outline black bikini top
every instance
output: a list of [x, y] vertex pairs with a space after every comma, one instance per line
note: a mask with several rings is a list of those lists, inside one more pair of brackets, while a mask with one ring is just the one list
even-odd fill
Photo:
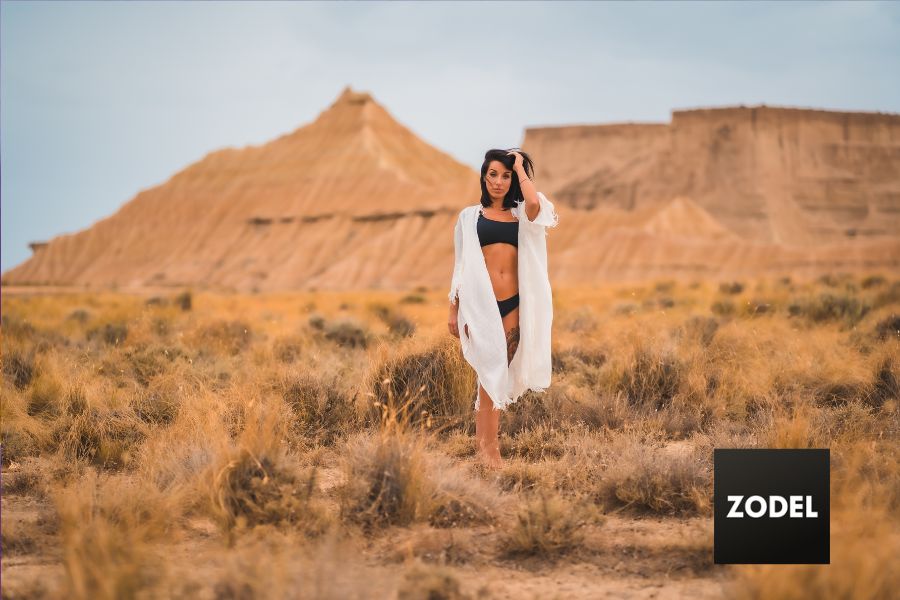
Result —
[[513, 221], [508, 222], [502, 221], [497, 221], [487, 218], [480, 212], [477, 224], [477, 231], [481, 247], [496, 243], [507, 243], [517, 247], [518, 245], [518, 237], [519, 221]]

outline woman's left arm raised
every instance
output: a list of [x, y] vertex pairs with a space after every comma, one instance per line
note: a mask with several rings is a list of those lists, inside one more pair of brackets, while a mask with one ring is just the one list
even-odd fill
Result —
[[520, 187], [525, 202], [525, 212], [528, 219], [533, 222], [539, 213], [540, 209], [540, 203], [535, 185], [528, 176], [523, 163], [523, 158], [518, 152], [511, 152], [515, 157], [514, 170], [517, 174]]

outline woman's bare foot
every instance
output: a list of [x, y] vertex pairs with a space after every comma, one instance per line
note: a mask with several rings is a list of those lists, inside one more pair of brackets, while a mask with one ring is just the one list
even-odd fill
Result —
[[499, 470], [503, 468], [505, 464], [505, 462], [502, 458], [498, 457], [492, 457], [486, 460], [486, 464], [490, 469], [495, 470]]
[[505, 464], [505, 462], [502, 458], [498, 446], [493, 446], [495, 447], [481, 448], [479, 455], [481, 462], [490, 469], [494, 470], [502, 468]]

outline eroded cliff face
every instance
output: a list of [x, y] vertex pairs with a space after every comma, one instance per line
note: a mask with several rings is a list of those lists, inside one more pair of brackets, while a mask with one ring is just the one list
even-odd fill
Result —
[[900, 115], [876, 113], [854, 113], [758, 106], [673, 111], [670, 124], [626, 124], [527, 129], [523, 149], [538, 155], [536, 178], [544, 183], [548, 194], [569, 206], [583, 208], [616, 207], [628, 210], [651, 205], [662, 205], [679, 195], [690, 199], [739, 236], [750, 241], [807, 245], [837, 242], [850, 238], [895, 237], [900, 235]]
[[[549, 271], [554, 286], [652, 278], [717, 278], [760, 274], [809, 276], [833, 270], [900, 271], [900, 116], [759, 107], [674, 111], [671, 124], [621, 124], [528, 129], [523, 147], [535, 158], [537, 187], [555, 203], [561, 222], [548, 236]], [[479, 202], [478, 173], [414, 136], [367, 93], [346, 89], [315, 121], [264, 145], [215, 151], [155, 188], [142, 191], [114, 214], [77, 233], [33, 244], [34, 257], [3, 274], [2, 284], [132, 288], [191, 285], [200, 288], [240, 291], [262, 290], [448, 287], [453, 265], [453, 228], [459, 208]]]
[[[396, 120], [367, 93], [347, 89], [313, 122], [263, 145], [215, 151], [155, 188], [140, 192], [114, 214], [77, 233], [57, 237], [35, 250], [33, 258], [3, 274], [3, 285], [18, 284], [137, 287], [144, 286], [186, 285], [239, 290], [291, 289], [317, 285], [400, 286], [409, 268], [423, 268], [423, 260], [431, 270], [448, 259], [446, 225], [464, 203], [475, 203], [480, 195], [477, 172], [423, 141]], [[443, 241], [437, 247], [430, 243], [437, 237]]]

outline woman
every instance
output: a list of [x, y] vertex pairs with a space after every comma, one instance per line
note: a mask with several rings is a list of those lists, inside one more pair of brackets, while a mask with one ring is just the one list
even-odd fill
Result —
[[461, 209], [454, 232], [455, 263], [449, 298], [451, 304], [448, 322], [450, 333], [460, 338], [463, 354], [477, 374], [478, 388], [475, 399], [476, 431], [480, 455], [491, 468], [502, 466], [498, 440], [499, 411], [504, 410], [527, 390], [544, 391], [550, 384], [550, 331], [552, 320], [552, 298], [547, 271], [546, 229], [557, 225], [558, 217], [551, 202], [537, 190], [531, 178], [533, 163], [525, 152], [492, 149], [487, 152], [481, 170], [481, 203]]

